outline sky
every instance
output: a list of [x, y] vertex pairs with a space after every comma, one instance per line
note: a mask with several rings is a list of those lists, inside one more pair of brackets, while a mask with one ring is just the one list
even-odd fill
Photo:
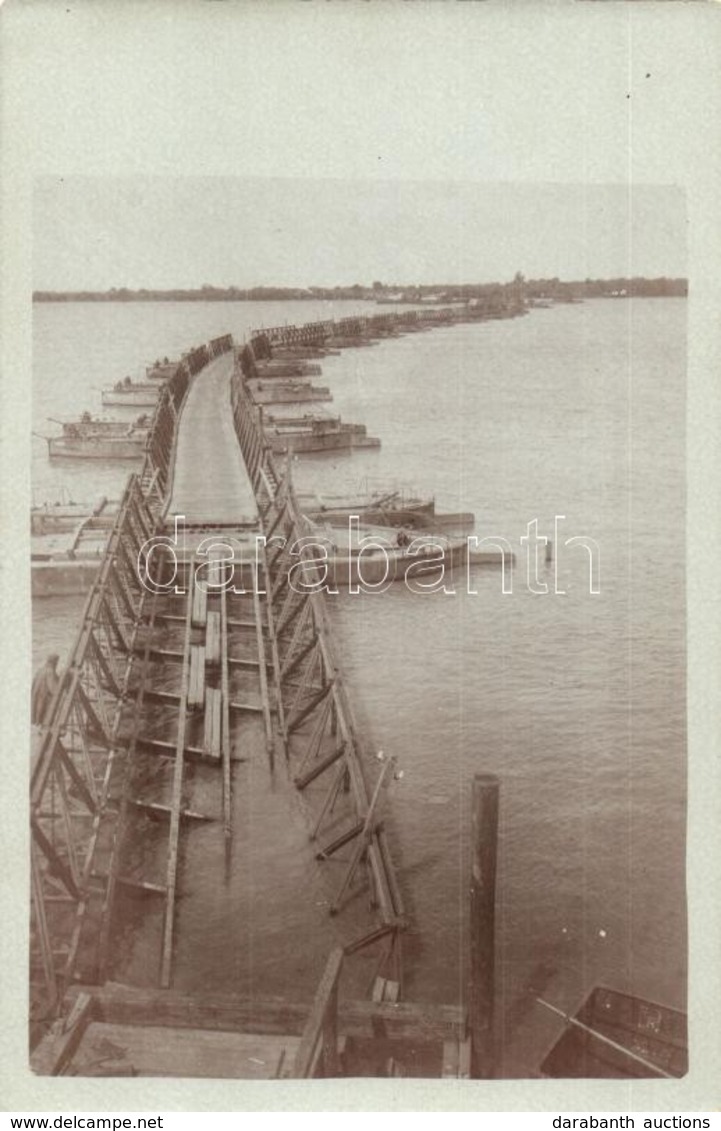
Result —
[[682, 189], [642, 186], [629, 193], [628, 186], [496, 184], [441, 182], [252, 179], [179, 177], [89, 178], [40, 178], [35, 185], [33, 283], [40, 290], [225, 286], [281, 285], [298, 287], [348, 285], [482, 282], [511, 279], [518, 269], [528, 277], [593, 278], [637, 275], [683, 275], [685, 271], [685, 198]]
[[710, 190], [697, 180], [712, 160], [720, 101], [721, 46], [705, 4], [584, 3], [560, 0], [466, 3], [450, 0], [227, 0], [213, 3], [196, 0], [85, 0], [60, 5], [44, 0], [14, 0], [5, 19], [3, 77], [8, 184], [18, 168], [30, 182], [33, 286], [40, 289], [275, 284], [296, 286], [388, 282], [486, 281], [523, 274], [565, 277], [686, 274], [686, 213], [695, 217], [691, 235], [703, 251]]

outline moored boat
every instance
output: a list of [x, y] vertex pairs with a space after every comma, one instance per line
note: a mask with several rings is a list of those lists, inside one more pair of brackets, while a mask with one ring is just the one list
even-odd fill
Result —
[[296, 404], [318, 402], [327, 402], [333, 400], [329, 387], [316, 386], [306, 381], [273, 382], [269, 383], [259, 380], [251, 380], [246, 383], [250, 394], [255, 403], [260, 405], [273, 404]]
[[310, 426], [315, 421], [320, 420], [340, 424], [341, 418], [323, 414], [322, 412], [318, 413], [307, 412], [301, 415], [291, 415], [292, 409], [285, 415], [282, 411], [264, 412], [263, 417], [263, 422], [268, 425], [276, 425], [280, 427], [300, 429]]
[[139, 459], [144, 453], [148, 429], [136, 430], [130, 429], [126, 435], [94, 433], [79, 435], [66, 435], [47, 438], [49, 455], [51, 459], [67, 458], [72, 459], [102, 459], [111, 460]]
[[301, 453], [344, 450], [351, 450], [355, 448], [380, 448], [381, 444], [379, 439], [365, 435], [365, 426], [339, 423], [332, 421], [330, 425], [317, 420], [311, 427], [299, 429], [284, 428], [274, 425], [264, 428], [264, 434], [273, 451], [280, 453]]
[[133, 422], [104, 418], [95, 418], [88, 412], [84, 412], [79, 419], [64, 421], [53, 418], [47, 418], [63, 428], [63, 437], [75, 438], [120, 436], [121, 437], [136, 436], [141, 433], [145, 436], [150, 425], [150, 416], [146, 413], [140, 414]]
[[362, 522], [385, 526], [402, 526], [408, 529], [440, 531], [444, 530], [458, 534], [473, 529], [476, 516], [470, 512], [441, 512], [437, 510], [434, 497], [405, 486], [385, 485], [369, 490], [365, 480], [357, 490], [351, 489], [343, 493], [331, 494], [315, 492], [296, 492], [296, 498], [301, 512], [312, 520], [345, 523], [352, 514], [358, 516]]
[[31, 536], [43, 536], [74, 532], [87, 518], [92, 518], [96, 524], [109, 528], [114, 520], [117, 509], [117, 502], [109, 500], [102, 495], [94, 504], [68, 501], [45, 502], [32, 507], [30, 512], [31, 528]]
[[[31, 593], [33, 597], [66, 596], [85, 593], [96, 577], [109, 534], [117, 515], [117, 504], [101, 497], [91, 510], [84, 504], [73, 504], [69, 506], [34, 508], [31, 514]], [[61, 512], [61, 518], [52, 514], [54, 508]]]
[[166, 356], [162, 361], [157, 360], [151, 365], [146, 367], [146, 375], [148, 379], [158, 381], [166, 380], [173, 376], [178, 367], [178, 362], [171, 362]]
[[158, 383], [144, 382], [125, 383], [118, 381], [111, 387], [101, 389], [101, 404], [108, 406], [152, 407], [156, 404], [160, 387]]
[[688, 1071], [687, 1014], [673, 1008], [602, 986], [596, 986], [572, 1016], [538, 998], [539, 1003], [564, 1019], [567, 1027], [541, 1063], [541, 1071], [544, 1076], [556, 1078], [656, 1078], [660, 1076], [681, 1077]]
[[271, 360], [264, 360], [255, 362], [258, 377], [263, 378], [280, 379], [301, 376], [316, 376], [322, 374], [322, 367], [318, 364], [301, 360], [295, 361]]
[[[419, 591], [432, 588], [441, 583], [447, 572], [467, 562], [468, 545], [465, 538], [434, 534], [411, 536], [405, 530], [359, 523], [343, 525], [308, 523], [306, 561], [310, 558], [316, 561], [319, 574], [328, 584], [340, 587], [351, 585], [381, 586], [391, 582], [402, 581]], [[303, 572], [303, 581], [310, 583], [314, 567], [308, 566]]]

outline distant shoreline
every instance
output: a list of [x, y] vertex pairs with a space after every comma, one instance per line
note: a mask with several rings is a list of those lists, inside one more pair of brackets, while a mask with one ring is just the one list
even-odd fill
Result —
[[312, 288], [259, 287], [246, 289], [203, 286], [197, 289], [159, 290], [112, 288], [108, 291], [33, 291], [32, 302], [102, 302], [117, 303], [140, 302], [213, 302], [336, 301], [345, 300], [404, 305], [443, 305], [490, 297], [501, 292], [513, 292], [515, 298], [531, 305], [537, 302], [570, 302], [596, 297], [687, 297], [688, 281], [684, 278], [618, 278], [602, 280], [564, 281], [557, 279], [526, 280], [519, 272], [511, 283], [391, 287], [376, 283], [370, 288], [357, 284], [350, 287]]

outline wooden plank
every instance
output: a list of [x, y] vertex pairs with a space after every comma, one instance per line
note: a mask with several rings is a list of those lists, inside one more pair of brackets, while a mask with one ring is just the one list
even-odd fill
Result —
[[31, 1068], [36, 1075], [61, 1076], [70, 1064], [92, 1019], [94, 1006], [92, 996], [81, 991], [76, 998], [70, 1013], [64, 1022], [57, 1022], [49, 1034], [40, 1044], [31, 1056]]
[[256, 629], [257, 652], [259, 663], [260, 686], [266, 739], [266, 745], [272, 769], [274, 742], [270, 709], [270, 702], [268, 686], [265, 647], [262, 629], [262, 620], [260, 602], [258, 590], [259, 572], [256, 565], [253, 577], [253, 604]]
[[[277, 998], [243, 998], [230, 994], [206, 994], [198, 996], [177, 991], [135, 987], [110, 982], [100, 986], [72, 986], [65, 997], [71, 1003], [80, 992], [92, 993], [97, 1017], [109, 1022], [144, 1026], [163, 1025], [187, 1028], [211, 1028], [228, 1031], [301, 1035], [310, 1012], [310, 1005]], [[410, 1002], [380, 1003], [364, 1000], [344, 1001], [339, 1002], [339, 1033], [348, 1037], [369, 1038], [374, 1036], [373, 1021], [382, 1021], [389, 1039], [412, 1039], [427, 1042], [466, 1039], [467, 1012], [460, 1006]]]
[[382, 1002], [397, 1002], [399, 995], [399, 983], [378, 975], [375, 979], [371, 997], [373, 1001]]
[[[171, 975], [176, 889], [179, 847], [180, 821], [183, 779], [185, 738], [189, 689], [191, 673], [191, 651], [190, 640], [193, 599], [191, 593], [186, 600], [186, 619], [184, 645], [184, 656], [181, 686], [181, 701], [179, 707], [175, 757], [172, 786], [166, 886], [167, 896], [163, 933], [160, 982], [163, 987], [169, 986]], [[199, 665], [196, 652], [196, 671]]]
[[207, 621], [205, 645], [206, 653], [206, 663], [209, 665], [219, 665], [221, 657], [221, 614], [216, 611], [209, 611], [207, 614]]
[[[156, 690], [147, 690], [144, 699], [172, 705], [180, 704], [181, 696], [175, 693]], [[238, 711], [255, 711], [261, 713], [263, 708], [261, 703], [255, 703], [232, 701], [229, 704], [230, 709]], [[163, 746], [163, 739], [138, 739], [148, 746]], [[115, 744], [119, 746], [129, 745], [129, 741], [120, 737]], [[174, 749], [175, 743], [167, 743], [170, 749]], [[230, 665], [236, 662], [230, 659]]]
[[215, 759], [219, 759], [221, 754], [221, 701], [222, 697], [220, 689], [207, 688], [206, 692], [204, 726], [204, 748], [207, 754]]
[[[136, 741], [136, 748], [143, 753], [171, 758], [175, 753], [176, 744], [164, 740], [143, 738]], [[185, 745], [184, 755], [195, 760], [201, 760], [209, 758], [201, 747]], [[244, 756], [233, 756], [232, 761], [247, 761]], [[240, 710], [255, 710], [256, 708], [238, 706]]]
[[207, 590], [204, 584], [198, 584], [194, 582], [193, 587], [192, 623], [194, 627], [203, 627], [206, 625], [207, 613]]
[[458, 1077], [462, 1079], [471, 1079], [471, 1040], [468, 1036], [465, 1040], [460, 1041], [458, 1046], [459, 1050], [459, 1056]]
[[83, 1061], [90, 1066], [96, 1063], [109, 1044], [122, 1050], [122, 1061], [132, 1065], [134, 1076], [193, 1077], [267, 1079], [275, 1076], [282, 1051], [294, 1053], [299, 1038], [290, 1036], [245, 1034], [199, 1029], [175, 1029], [159, 1026], [141, 1028], [95, 1021], [90, 1025], [75, 1065], [78, 1075], [85, 1075]]
[[232, 832], [231, 807], [231, 748], [229, 670], [228, 663], [228, 620], [226, 591], [222, 588], [220, 596], [220, 654], [221, 676], [222, 714], [221, 749], [223, 784], [223, 821], [226, 852], [226, 860], [228, 857]]
[[126, 877], [119, 874], [116, 878], [116, 883], [121, 886], [130, 888], [144, 893], [167, 896], [167, 888], [163, 885], [158, 884], [148, 881], [141, 880], [133, 877]]
[[441, 1078], [457, 1078], [459, 1071], [459, 1045], [457, 1040], [448, 1040], [443, 1042], [443, 1050]]
[[[266, 601], [267, 619], [267, 628], [270, 640], [276, 698], [276, 707], [280, 734], [287, 756], [287, 736], [285, 724], [285, 715], [281, 688], [279, 652], [274, 620], [273, 603], [269, 597]], [[263, 570], [266, 581], [269, 577], [269, 573], [264, 544], [261, 549], [263, 560]]]
[[[205, 648], [201, 645], [190, 645], [190, 666], [188, 687], [186, 695], [187, 708], [192, 710], [203, 706], [205, 695]], [[181, 694], [181, 710], [184, 706], [182, 692]]]
[[494, 1034], [494, 1010], [495, 910], [499, 792], [499, 780], [491, 774], [475, 774], [472, 785], [472, 805], [470, 899], [470, 962], [468, 995], [472, 1041], [472, 1073], [474, 1079], [493, 1078], [495, 1045]]
[[[142, 799], [137, 798], [135, 799], [130, 799], [130, 803], [136, 807], [147, 811], [155, 815], [164, 816], [170, 815], [171, 811], [171, 807], [162, 803], [146, 801]], [[180, 816], [185, 819], [189, 819], [203, 821], [215, 820], [212, 816], [198, 811], [187, 809], [183, 809]], [[186, 747], [186, 755], [190, 749]]]
[[395, 914], [398, 918], [402, 918], [405, 914], [404, 902], [396, 874], [392, 862], [385, 829], [379, 827], [376, 832], [375, 840], [379, 849], [379, 853]]

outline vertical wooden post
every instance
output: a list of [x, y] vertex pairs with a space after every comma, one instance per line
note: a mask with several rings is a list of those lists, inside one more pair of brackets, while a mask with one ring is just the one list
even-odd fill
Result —
[[499, 783], [495, 775], [477, 774], [473, 778], [472, 795], [471, 870], [470, 885], [470, 959], [469, 1020], [472, 1053], [471, 1066], [471, 1078], [492, 1078], [494, 1074], [494, 1027], [493, 1023], [495, 899]]

